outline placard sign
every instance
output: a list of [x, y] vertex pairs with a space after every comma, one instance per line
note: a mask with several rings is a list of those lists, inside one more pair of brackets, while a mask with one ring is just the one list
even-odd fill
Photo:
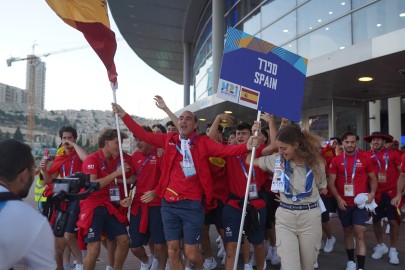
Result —
[[258, 110], [266, 112], [298, 122], [300, 117], [306, 77], [306, 73], [308, 60], [298, 55], [247, 34], [234, 28], [228, 27], [221, 70], [217, 93], [217, 97], [245, 106]]

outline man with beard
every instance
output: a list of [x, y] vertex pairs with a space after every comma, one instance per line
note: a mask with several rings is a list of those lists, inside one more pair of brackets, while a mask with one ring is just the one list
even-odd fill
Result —
[[[61, 154], [56, 156], [49, 170], [47, 170], [48, 160], [42, 160], [40, 165], [45, 181], [49, 186], [53, 186], [52, 179], [59, 177], [64, 178], [82, 170], [81, 169], [83, 161], [87, 156], [87, 151], [76, 144], [77, 136], [78, 138], [77, 132], [73, 127], [65, 126], [59, 130], [59, 134], [61, 141], [61, 146], [59, 150]], [[76, 223], [78, 219], [79, 209], [79, 201], [73, 201], [61, 207], [66, 207], [69, 215], [63, 237], [55, 237], [57, 269], [60, 270], [64, 269], [63, 262], [63, 254], [67, 244], [76, 260], [76, 270], [81, 270], [83, 265], [83, 259], [81, 251], [79, 248], [76, 235], [77, 233], [77, 228]], [[56, 212], [55, 208], [51, 218], [51, 225], [53, 226], [56, 219]]]
[[[352, 132], [346, 132], [342, 137], [344, 151], [339, 155], [332, 159], [329, 169], [328, 188], [337, 200], [339, 218], [343, 227], [346, 251], [348, 257], [348, 261], [346, 270], [356, 270], [356, 264], [354, 258], [354, 236], [356, 240], [357, 264], [357, 269], [364, 269], [366, 250], [366, 246], [364, 234], [367, 226], [368, 214], [367, 210], [358, 208], [354, 202], [354, 198], [361, 193], [367, 193], [368, 198], [367, 203], [371, 203], [374, 198], [377, 187], [377, 180], [374, 172], [374, 168], [369, 157], [364, 151], [360, 152], [357, 150], [358, 136]], [[371, 180], [369, 184], [368, 176]]]
[[[391, 204], [391, 200], [396, 196], [397, 188], [397, 184], [401, 162], [401, 157], [395, 150], [384, 147], [385, 144], [392, 142], [392, 136], [379, 132], [374, 132], [370, 135], [364, 137], [364, 140], [371, 144], [372, 149], [368, 152], [374, 166], [376, 176], [378, 180], [378, 184], [375, 199], [378, 206], [375, 210], [376, 214], [373, 215], [373, 225], [374, 231], [377, 241], [377, 245], [371, 257], [374, 259], [381, 259], [383, 255], [389, 252], [390, 264], [399, 264], [398, 253], [396, 249], [399, 234], [398, 215], [396, 209], [396, 207]], [[383, 243], [381, 219], [387, 216], [390, 226], [390, 237], [391, 247], [390, 249]]]
[[203, 259], [198, 249], [199, 242], [204, 221], [204, 214], [202, 201], [204, 193], [206, 206], [208, 210], [212, 207], [213, 192], [212, 187], [212, 180], [208, 169], [207, 158], [211, 156], [220, 157], [241, 155], [249, 150], [246, 144], [226, 147], [213, 141], [206, 136], [198, 136], [196, 131], [198, 126], [197, 116], [189, 111], [182, 112], [178, 119], [179, 134], [172, 133], [164, 134], [158, 134], [147, 132], [139, 125], [117, 104], [112, 103], [113, 112], [117, 114], [136, 137], [156, 147], [165, 149], [162, 158], [162, 175], [158, 185], [154, 191], [146, 192], [141, 199], [145, 203], [149, 202], [158, 196], [163, 199], [161, 211], [165, 236], [168, 247], [170, 270], [176, 270], [185, 269], [180, 259], [180, 240], [183, 236], [185, 256], [194, 264], [197, 270], [203, 270]]
[[56, 269], [54, 242], [53, 234], [47, 219], [38, 213], [29, 205], [21, 201], [21, 199], [27, 197], [32, 183], [34, 179], [35, 163], [29, 146], [15, 140], [9, 139], [0, 143], [0, 226], [1, 230], [0, 237], [0, 269], [9, 269], [18, 264], [24, 264], [28, 270], [37, 269]]

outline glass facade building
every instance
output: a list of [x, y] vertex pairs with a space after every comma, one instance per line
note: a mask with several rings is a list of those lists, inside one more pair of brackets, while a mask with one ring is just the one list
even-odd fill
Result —
[[[405, 1], [401, 0], [264, 0], [224, 0], [224, 34], [227, 27], [231, 26], [297, 54], [317, 63], [329, 64], [323, 57], [333, 54], [339, 54], [341, 59], [347, 59], [351, 57], [348, 50], [374, 40], [385, 35], [405, 28]], [[395, 138], [402, 134], [401, 126], [405, 126], [405, 98], [397, 96], [400, 102], [397, 106], [394, 121], [399, 122], [399, 131], [391, 131], [385, 121], [389, 118], [388, 114], [389, 108], [388, 97], [384, 99], [380, 103], [377, 125], [373, 126], [372, 121], [376, 112], [369, 109], [366, 99], [361, 100], [355, 97], [351, 100], [346, 98], [340, 99], [334, 95], [328, 105], [304, 109], [302, 113], [302, 125], [324, 138], [335, 135], [340, 135], [349, 130], [357, 132], [361, 138], [369, 131], [381, 130], [389, 133], [393, 132]], [[190, 89], [191, 104], [205, 99], [216, 93], [213, 84], [214, 63], [213, 58], [213, 27], [213, 5], [219, 4], [215, 1], [207, 1], [194, 36], [194, 49], [192, 65], [193, 85]], [[326, 70], [316, 69], [311, 70], [310, 76], [320, 74]], [[399, 41], [387, 38], [387, 47]]]
[[[308, 1], [302, 0], [225, 0], [225, 26], [231, 26], [307, 58], [312, 59], [339, 50], [343, 50], [347, 47], [393, 31], [405, 28], [405, 13], [398, 13], [405, 10], [405, 0], [312, 0]], [[205, 8], [195, 35], [195, 45], [193, 67], [194, 88], [191, 94], [193, 102], [215, 93], [212, 88], [212, 36], [212, 1], [209, 1]]]

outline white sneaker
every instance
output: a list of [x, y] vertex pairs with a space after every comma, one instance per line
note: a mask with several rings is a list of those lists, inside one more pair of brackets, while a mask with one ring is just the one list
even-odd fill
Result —
[[216, 240], [216, 243], [220, 243], [221, 241], [222, 240], [220, 235], [219, 235]]
[[222, 258], [221, 265], [225, 265], [226, 256], [225, 256]]
[[257, 265], [255, 259], [255, 257], [253, 253], [252, 252], [250, 256], [250, 260], [249, 264], [253, 266], [256, 266]]
[[168, 260], [166, 263], [165, 270], [170, 270], [170, 266]]
[[151, 256], [152, 255], [148, 255], [148, 262], [146, 263], [141, 262], [141, 265], [140, 270], [150, 270], [150, 269], [152, 265], [153, 260]]
[[219, 258], [223, 258], [225, 255], [225, 249], [223, 245], [222, 245], [219, 250], [217, 255]]
[[334, 245], [336, 241], [335, 237], [332, 236], [330, 239], [327, 239], [323, 250], [325, 251], [323, 252], [329, 253], [333, 251]]
[[389, 252], [390, 264], [395, 264], [395, 265], [399, 264], [398, 253], [396, 249], [394, 248], [390, 248]]
[[356, 270], [356, 263], [353, 261], [348, 261], [347, 263], [346, 270]]
[[158, 270], [158, 260], [155, 258], [153, 258], [151, 268], [149, 269], [154, 270]]
[[266, 259], [267, 260], [271, 261], [272, 257], [272, 253], [273, 247], [271, 246], [269, 246], [267, 250]]
[[253, 265], [248, 264], [244, 264], [244, 270], [254, 270], [252, 266]]
[[75, 264], [75, 267], [71, 270], [83, 270], [83, 264]]
[[382, 244], [378, 244], [374, 252], [371, 257], [374, 259], [381, 259], [385, 253], [386, 254], [387, 254], [389, 250], [388, 251], [388, 247], [383, 243]]
[[277, 247], [273, 247], [272, 254], [271, 264], [273, 265], [277, 265], [281, 263], [280, 257], [278, 256], [277, 251]]
[[318, 269], [319, 267], [318, 263], [319, 262], [315, 261], [314, 266], [315, 269]]
[[209, 270], [215, 269], [217, 266], [217, 262], [214, 257], [210, 257], [212, 258], [205, 259], [203, 265], [204, 269]]
[[106, 266], [106, 270], [114, 270], [112, 266], [108, 265]]

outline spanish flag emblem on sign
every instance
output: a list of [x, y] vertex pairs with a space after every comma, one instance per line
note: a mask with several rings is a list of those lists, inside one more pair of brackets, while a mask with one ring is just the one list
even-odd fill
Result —
[[247, 88], [242, 87], [241, 89], [240, 96], [240, 100], [251, 104], [257, 106], [259, 99], [259, 92], [247, 89]]

